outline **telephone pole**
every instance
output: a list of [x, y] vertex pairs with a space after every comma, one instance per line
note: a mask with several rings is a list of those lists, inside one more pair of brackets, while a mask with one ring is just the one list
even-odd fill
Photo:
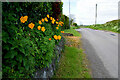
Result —
[[97, 19], [97, 5], [96, 3], [95, 15], [95, 25], [96, 27]]
[[69, 1], [69, 29], [70, 27], [70, 0]]

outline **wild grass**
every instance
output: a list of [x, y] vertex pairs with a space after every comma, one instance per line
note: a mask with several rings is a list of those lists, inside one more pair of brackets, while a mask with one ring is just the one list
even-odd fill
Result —
[[54, 74], [53, 78], [91, 78], [90, 68], [89, 70], [88, 65], [88, 61], [86, 57], [86, 54], [85, 54], [83, 49], [81, 47], [82, 43], [81, 45], [81, 39], [80, 41], [81, 35], [81, 34], [73, 29], [72, 29], [65, 30], [65, 33], [71, 33], [75, 36], [64, 36], [65, 40], [66, 40], [64, 54], [63, 52], [59, 63], [58, 69], [55, 71], [55, 76]]
[[81, 34], [80, 33], [73, 29], [67, 29], [63, 31], [66, 33], [71, 33], [75, 36], [79, 36], [80, 38]]
[[104, 24], [96, 24], [96, 26], [94, 25], [86, 26], [86, 28], [89, 28], [99, 30], [103, 30], [110, 31], [118, 33], [120, 33], [120, 20], [114, 20], [112, 21], [107, 22]]

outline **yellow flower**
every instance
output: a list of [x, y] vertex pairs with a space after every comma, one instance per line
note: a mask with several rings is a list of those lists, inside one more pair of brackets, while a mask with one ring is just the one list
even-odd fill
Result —
[[58, 24], [62, 26], [64, 25], [62, 24], [64, 24], [61, 20]]
[[50, 17], [50, 20], [52, 20], [52, 17]]
[[35, 24], [31, 22], [28, 26], [29, 28], [34, 29], [32, 28], [36, 25]]
[[58, 23], [63, 24], [65, 24], [61, 21]]
[[41, 26], [38, 26], [38, 30], [42, 29], [41, 28]]
[[61, 33], [64, 33], [64, 31], [61, 31]]
[[55, 23], [58, 24], [58, 22]]
[[39, 22], [40, 26], [42, 23], [40, 20]]
[[42, 22], [44, 22], [44, 19], [42, 17]]
[[56, 29], [59, 29], [59, 27], [56, 27]]
[[61, 37], [59, 34], [57, 37], [60, 41]]
[[24, 16], [25, 21], [27, 21], [28, 17], [29, 16]]
[[52, 21], [52, 24], [54, 24], [54, 21]]
[[58, 27], [60, 26], [58, 25], [57, 25]]
[[23, 17], [22, 15], [20, 19], [21, 23], [25, 23], [27, 21], [28, 17], [29, 16], [25, 16]]
[[44, 32], [45, 31], [45, 27], [42, 27], [41, 30], [42, 31]]
[[20, 19], [21, 23], [25, 23], [24, 17], [22, 15]]
[[45, 16], [45, 21], [48, 22], [47, 16], [46, 18]]
[[56, 34], [55, 36], [54, 34], [54, 39], [58, 40], [56, 39], [58, 39]]
[[49, 14], [47, 14], [48, 19], [49, 18]]
[[60, 25], [61, 25], [61, 22], [57, 23]]
[[53, 19], [52, 17], [52, 21], [55, 21], [54, 17]]

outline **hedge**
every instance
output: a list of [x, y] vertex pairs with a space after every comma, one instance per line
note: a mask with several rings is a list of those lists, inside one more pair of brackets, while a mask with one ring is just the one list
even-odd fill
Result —
[[69, 22], [69, 17], [65, 15], [61, 15], [61, 19], [64, 23], [63, 28], [62, 26], [62, 30], [69, 29], [70, 29]]
[[[35, 76], [33, 75], [36, 70], [39, 69], [46, 67], [50, 64], [53, 57], [54, 57], [54, 53], [53, 53], [55, 45], [61, 40], [61, 31], [63, 34], [63, 30], [62, 32], [61, 29], [64, 23], [58, 19], [59, 20], [55, 20], [54, 16], [53, 18], [52, 16], [54, 12], [53, 11], [53, 3], [49, 2], [39, 2], [41, 3], [33, 2], [35, 3], [27, 2], [9, 2], [7, 3], [3, 2], [2, 5], [2, 48], [2, 58], [3, 56], [2, 64], [3, 62], [2, 68], [3, 74], [3, 78], [29, 78]], [[63, 4], [60, 2], [56, 4]], [[62, 6], [60, 6], [61, 8], [59, 9], [62, 9]]]

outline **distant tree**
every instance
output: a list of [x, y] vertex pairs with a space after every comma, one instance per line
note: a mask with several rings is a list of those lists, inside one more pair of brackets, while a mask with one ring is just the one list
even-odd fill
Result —
[[75, 22], [75, 18], [76, 19], [74, 14], [70, 14], [70, 23], [71, 25]]
[[74, 26], [77, 26], [77, 23], [73, 23]]
[[70, 25], [74, 24], [73, 23], [73, 19], [70, 20]]

